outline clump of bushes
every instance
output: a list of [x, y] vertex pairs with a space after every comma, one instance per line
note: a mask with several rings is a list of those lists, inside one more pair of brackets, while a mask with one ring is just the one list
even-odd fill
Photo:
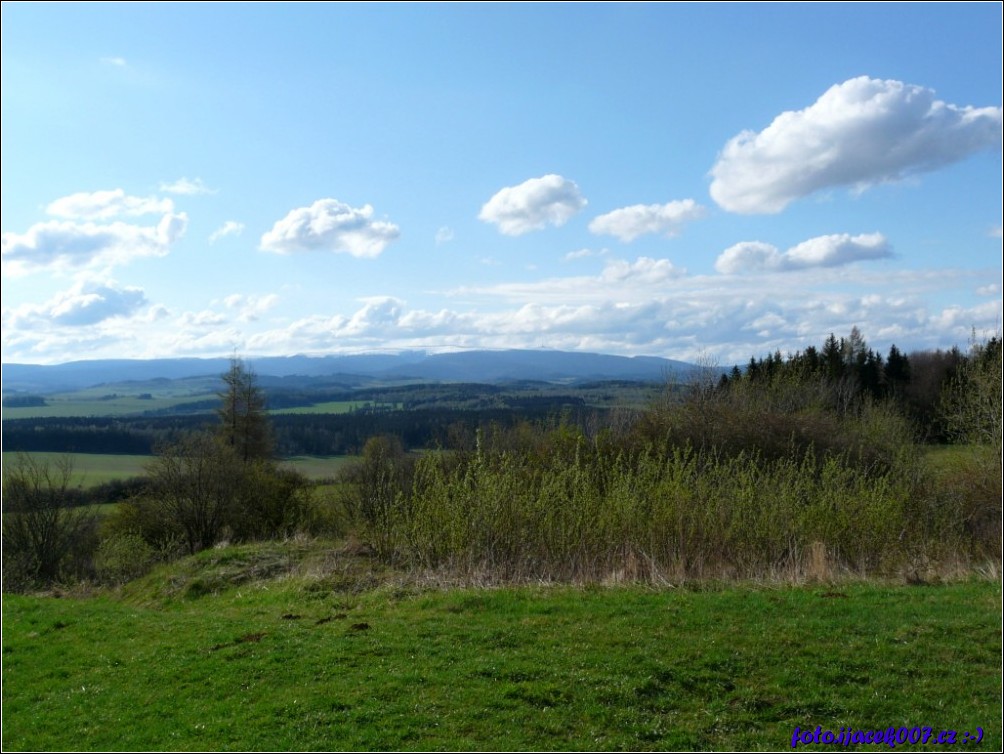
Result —
[[233, 447], [210, 434], [192, 435], [161, 451], [148, 468], [148, 483], [144, 492], [119, 506], [105, 526], [109, 535], [137, 534], [151, 547], [160, 552], [169, 552], [180, 547], [187, 553], [194, 553], [224, 541], [246, 541], [285, 537], [310, 528], [313, 517], [313, 487], [301, 473], [282, 467], [267, 459], [244, 460]]
[[[630, 427], [587, 434], [574, 427], [541, 428], [524, 425], [481, 433], [473, 449], [425, 454], [413, 461], [382, 439], [346, 477], [357, 534], [385, 558], [418, 568], [452, 570], [491, 580], [643, 578], [647, 579], [817, 577], [842, 572], [869, 575], [937, 572], [1000, 557], [1000, 348], [994, 360], [981, 352], [963, 361], [966, 372], [955, 381], [967, 391], [945, 400], [967, 429], [966, 440], [977, 451], [971, 463], [955, 466], [966, 479], [931, 473], [897, 395], [907, 360], [892, 348], [889, 371], [858, 335], [845, 342], [831, 338], [822, 354], [799, 355], [786, 363], [779, 355], [758, 373], [701, 381], [684, 388], [674, 386]], [[945, 426], [955, 426], [946, 408]]]

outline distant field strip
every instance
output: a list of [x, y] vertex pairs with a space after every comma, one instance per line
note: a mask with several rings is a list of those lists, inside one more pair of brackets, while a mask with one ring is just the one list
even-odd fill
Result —
[[[52, 453], [29, 453], [32, 457], [51, 464], [66, 455], [72, 460], [73, 468], [72, 486], [90, 487], [110, 481], [144, 475], [145, 466], [154, 460], [154, 456], [136, 455], [114, 455], [75, 453], [70, 454]], [[312, 457], [302, 456], [284, 461], [311, 479], [323, 479], [335, 476], [340, 468], [354, 458], [349, 456], [327, 457]], [[14, 453], [3, 452], [3, 462], [5, 465]]]
[[[150, 411], [158, 411], [183, 407], [189, 404], [198, 403], [213, 399], [214, 395], [202, 395], [182, 397], [156, 397], [148, 399], [124, 395], [105, 398], [83, 398], [79, 392], [66, 396], [45, 396], [47, 405], [36, 407], [3, 407], [2, 412], [2, 419], [93, 417], [137, 415]], [[207, 408], [205, 413], [211, 413], [213, 409]]]
[[317, 403], [309, 406], [303, 406], [270, 410], [268, 413], [273, 415], [294, 414], [339, 414], [348, 413], [362, 409], [385, 410], [390, 410], [402, 408], [404, 404], [396, 403], [380, 403], [374, 404], [370, 401], [334, 401]]
[[[138, 455], [117, 455], [74, 453], [46, 453], [41, 452], [26, 454], [40, 462], [52, 464], [67, 456], [71, 461], [73, 472], [70, 486], [89, 487], [115, 480], [138, 476], [144, 474], [144, 466], [153, 460], [152, 456]], [[5, 466], [16, 453], [3, 452], [3, 463]]]

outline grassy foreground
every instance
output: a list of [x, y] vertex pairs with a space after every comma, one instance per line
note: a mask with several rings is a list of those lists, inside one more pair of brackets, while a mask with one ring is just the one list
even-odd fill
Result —
[[[920, 587], [864, 584], [654, 590], [628, 586], [441, 589], [405, 581], [366, 558], [304, 543], [217, 548], [156, 571], [117, 594], [77, 598], [10, 596], [3, 597], [3, 750], [393, 750], [398, 749], [551, 750], [767, 749], [790, 748], [793, 729], [883, 729], [902, 726], [965, 731], [983, 727], [983, 741], [963, 749], [1001, 749], [1001, 588], [995, 580]], [[875, 744], [848, 747], [875, 751]], [[905, 745], [896, 749], [942, 748]]]

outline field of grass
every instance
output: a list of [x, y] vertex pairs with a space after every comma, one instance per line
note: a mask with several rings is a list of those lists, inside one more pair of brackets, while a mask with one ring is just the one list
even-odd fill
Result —
[[[911, 728], [973, 732], [982, 727], [983, 741], [964, 745], [969, 751], [1001, 749], [1001, 588], [995, 580], [915, 587], [851, 583], [792, 587], [739, 586], [657, 590], [626, 586], [446, 589], [405, 579], [373, 561], [313, 541], [213, 549], [164, 567], [116, 593], [80, 599], [5, 595], [3, 599], [3, 750], [509, 750], [789, 749], [794, 728], [816, 730]], [[895, 749], [945, 749], [906, 744]], [[848, 747], [875, 751], [875, 744]]]
[[[142, 475], [146, 464], [151, 463], [152, 457], [144, 455], [122, 455], [75, 453], [44, 453], [40, 452], [27, 454], [42, 463], [48, 462], [53, 469], [62, 457], [69, 457], [72, 463], [72, 472], [71, 486], [87, 488], [118, 479], [124, 479]], [[5, 452], [2, 455], [4, 465], [17, 454]]]
[[377, 408], [381, 410], [394, 410], [403, 408], [402, 403], [379, 403], [375, 404], [371, 401], [334, 401], [330, 402], [322, 402], [307, 406], [269, 410], [270, 415], [291, 414], [297, 415], [310, 414], [336, 414], [349, 413], [364, 408]]
[[[73, 464], [72, 486], [87, 488], [118, 479], [123, 479], [143, 475], [145, 466], [152, 461], [154, 457], [143, 455], [121, 455], [74, 453], [69, 454], [51, 453], [30, 453], [33, 458], [53, 464], [62, 456], [69, 456]], [[313, 457], [301, 456], [284, 461], [304, 474], [310, 479], [323, 479], [335, 476], [341, 467], [355, 459], [351, 456], [325, 457]], [[16, 454], [3, 452], [3, 463]]]
[[315, 480], [335, 477], [345, 465], [357, 461], [359, 456], [311, 457], [306, 455], [284, 459], [284, 463], [303, 473], [308, 479]]
[[47, 406], [35, 407], [3, 407], [2, 418], [6, 420], [32, 418], [103, 417], [137, 415], [150, 411], [181, 407], [187, 404], [209, 400], [215, 397], [215, 393], [185, 394], [166, 393], [153, 395], [149, 398], [142, 398], [135, 394], [127, 394], [89, 389], [91, 390], [45, 396]]

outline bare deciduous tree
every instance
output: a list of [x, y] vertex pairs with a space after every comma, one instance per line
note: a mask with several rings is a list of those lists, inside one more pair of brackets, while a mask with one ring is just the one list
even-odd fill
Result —
[[4, 464], [2, 480], [3, 520], [2, 528], [4, 588], [16, 588], [21, 585], [51, 583], [64, 575], [68, 561], [94, 527], [94, 515], [85, 507], [70, 507], [71, 500], [72, 460], [66, 456], [51, 462], [20, 453]]
[[221, 538], [228, 519], [238, 503], [244, 487], [243, 465], [233, 448], [206, 434], [194, 434], [161, 451], [147, 468], [151, 495], [168, 519], [174, 521], [183, 532], [186, 546], [191, 553], [213, 546]]

